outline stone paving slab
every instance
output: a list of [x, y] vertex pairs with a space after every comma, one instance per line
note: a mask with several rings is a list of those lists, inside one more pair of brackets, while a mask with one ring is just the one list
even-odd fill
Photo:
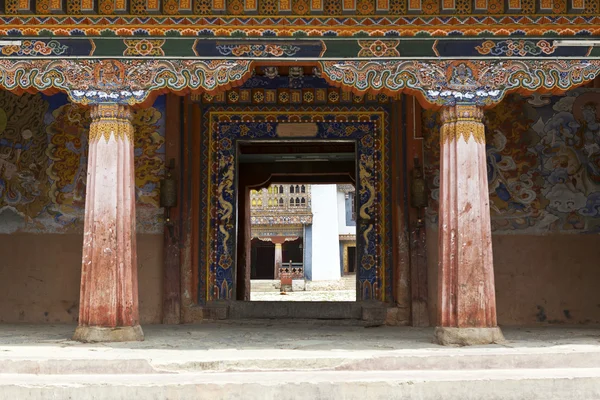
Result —
[[155, 362], [172, 362], [242, 360], [329, 359], [363, 360], [375, 357], [496, 355], [517, 354], [539, 355], [548, 354], [600, 354], [600, 327], [562, 327], [502, 328], [507, 342], [500, 344], [466, 347], [444, 347], [433, 343], [433, 328], [392, 327], [381, 327], [367, 328], [349, 325], [328, 325], [320, 321], [285, 322], [263, 320], [229, 323], [211, 323], [191, 325], [156, 325], [144, 327], [146, 340], [142, 342], [85, 344], [69, 340], [75, 329], [74, 325], [0, 325], [0, 360], [19, 359], [73, 359], [144, 360], [151, 359]]
[[292, 291], [282, 294], [279, 292], [251, 292], [251, 300], [254, 301], [356, 301], [356, 290], [333, 290], [331, 291]]
[[210, 374], [114, 375], [64, 375], [60, 376], [0, 374], [0, 394], [1, 398], [54, 399], [196, 399], [227, 400], [231, 399], [258, 400], [320, 400], [324, 399], [365, 400], [413, 399], [426, 400], [524, 400], [557, 400], [580, 399], [590, 400], [600, 398], [600, 369], [595, 369], [507, 370], [359, 372], [300, 372], [296, 373], [276, 372]]

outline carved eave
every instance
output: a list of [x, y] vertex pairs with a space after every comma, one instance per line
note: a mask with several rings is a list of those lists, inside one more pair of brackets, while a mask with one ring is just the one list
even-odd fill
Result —
[[323, 77], [332, 85], [346, 88], [356, 94], [373, 93], [383, 93], [392, 95], [404, 92], [415, 95], [421, 104], [426, 108], [464, 103], [490, 107], [500, 102], [508, 93], [515, 92], [530, 96], [533, 92], [559, 94], [586, 83], [600, 75], [600, 59], [565, 60], [515, 59], [495, 60], [402, 61], [398, 60], [384, 61], [320, 61]]
[[37, 92], [52, 94], [61, 91], [66, 92], [72, 101], [84, 105], [109, 102], [141, 106], [151, 104], [158, 95], [167, 92], [180, 94], [195, 93], [216, 93], [242, 84], [252, 73], [250, 60], [212, 60], [208, 61], [194, 60], [119, 60], [63, 59], [59, 60], [41, 59], [0, 59], [0, 88], [15, 92]]
[[339, 236], [339, 240], [343, 242], [352, 242], [356, 241], [356, 235], [354, 234], [340, 234]]
[[597, 0], [576, 0], [554, 1], [541, 0], [519, 1], [479, 0], [450, 1], [446, 0], [382, 0], [363, 0], [359, 2], [342, 0], [314, 1], [284, 1], [259, 0], [253, 1], [229, 0], [199, 1], [149, 0], [44, 0], [8, 1], [0, 3], [1, 18], [0, 36], [86, 36], [90, 37], [111, 36], [155, 36], [210, 37], [228, 36], [235, 37], [352, 37], [356, 36], [385, 37], [415, 37], [428, 35], [432, 37], [483, 36], [542, 36], [548, 32], [563, 36], [600, 35], [599, 4]]
[[355, 188], [353, 185], [349, 184], [338, 184], [337, 186], [337, 190], [347, 195], [348, 194], [352, 192], [355, 192]]
[[[478, 51], [486, 55], [480, 59], [466, 60], [411, 59], [406, 60], [383, 57], [364, 60], [358, 57], [336, 61], [315, 61], [311, 56], [294, 58], [295, 63], [317, 63], [322, 77], [332, 85], [359, 95], [382, 93], [391, 96], [407, 93], [415, 95], [425, 108], [466, 103], [487, 107], [493, 106], [502, 100], [507, 93], [516, 92], [526, 95], [534, 93], [562, 93], [592, 80], [600, 74], [600, 57], [590, 46], [588, 57], [579, 59], [556, 59], [557, 46], [537, 43], [536, 49], [524, 46], [519, 57], [507, 52], [500, 42], [487, 41]], [[62, 91], [67, 93], [73, 102], [88, 104], [110, 102], [140, 106], [148, 105], [161, 93], [170, 92], [178, 94], [197, 93], [217, 93], [242, 85], [253, 73], [254, 59], [235, 56], [239, 52], [247, 52], [246, 44], [236, 44], [226, 50], [233, 55], [228, 59], [212, 60], [190, 59], [156, 59], [149, 56], [136, 59], [83, 59], [68, 55], [56, 60], [44, 57], [0, 58], [0, 87], [14, 92], [39, 92], [51, 94]], [[45, 43], [36, 47], [0, 49], [4, 52], [48, 52], [55, 58], [59, 55], [51, 53], [62, 45]], [[383, 51], [386, 55], [386, 46], [393, 46], [393, 42], [371, 41], [375, 47], [367, 49], [370, 53]], [[306, 48], [292, 51], [320, 51], [322, 44], [309, 43]], [[282, 54], [266, 46], [260, 48], [257, 52]], [[534, 57], [527, 55], [539, 52], [545, 53]], [[496, 55], [504, 50], [504, 58]], [[30, 45], [21, 41], [21, 46]]]

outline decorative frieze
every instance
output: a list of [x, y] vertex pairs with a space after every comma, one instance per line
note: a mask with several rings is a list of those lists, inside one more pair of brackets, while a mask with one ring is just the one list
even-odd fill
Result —
[[[564, 92], [589, 81], [600, 75], [600, 60], [594, 59], [504, 60], [495, 59], [474, 61], [452, 60], [424, 60], [319, 61], [322, 78], [331, 84], [344, 89], [340, 93], [326, 92], [330, 103], [334, 94], [340, 96], [350, 92], [360, 96], [382, 94], [394, 96], [404, 92], [415, 94], [423, 105], [443, 106], [466, 103], [481, 106], [491, 106], [501, 101], [506, 94], [516, 91], [523, 94]], [[162, 92], [216, 94], [243, 84], [253, 73], [253, 60], [169, 60], [147, 59], [125, 60], [103, 59], [33, 59], [0, 59], [0, 88], [17, 92], [34, 91], [53, 93], [59, 90], [67, 92], [72, 101], [83, 104], [92, 104], [108, 102], [133, 105], [146, 104]], [[299, 91], [304, 100], [318, 97], [317, 93]], [[265, 92], [251, 91], [252, 98], [266, 99]], [[230, 90], [228, 96], [241, 95]]]

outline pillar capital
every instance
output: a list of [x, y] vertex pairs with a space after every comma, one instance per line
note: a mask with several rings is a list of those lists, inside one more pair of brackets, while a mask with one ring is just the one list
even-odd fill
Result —
[[92, 121], [90, 128], [90, 142], [98, 140], [103, 137], [107, 143], [112, 135], [116, 139], [126, 140], [133, 144], [134, 134], [134, 129], [132, 124], [133, 116], [132, 111], [130, 106], [116, 103], [101, 103], [92, 105], [90, 114]]
[[452, 140], [457, 140], [462, 138], [467, 143], [471, 137], [478, 143], [485, 143], [485, 128], [483, 124], [484, 111], [481, 107], [474, 105], [456, 104], [458, 105], [446, 106], [442, 107], [441, 114], [442, 125], [440, 138], [442, 143]]

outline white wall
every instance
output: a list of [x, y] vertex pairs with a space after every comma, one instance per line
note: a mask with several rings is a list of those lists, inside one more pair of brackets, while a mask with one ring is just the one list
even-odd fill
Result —
[[344, 192], [337, 192], [337, 197], [338, 219], [338, 228], [339, 234], [355, 234], [356, 230], [356, 226], [346, 226], [346, 214], [345, 203], [346, 201]]
[[340, 278], [340, 261], [338, 223], [338, 194], [336, 185], [312, 185], [311, 190], [313, 221], [312, 228], [312, 280], [335, 280]]

